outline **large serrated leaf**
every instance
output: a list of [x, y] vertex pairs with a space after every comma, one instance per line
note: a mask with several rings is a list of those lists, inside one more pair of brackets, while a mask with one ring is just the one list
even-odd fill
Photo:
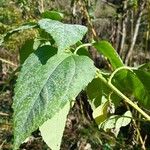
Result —
[[59, 110], [63, 108], [67, 101], [74, 99], [79, 93], [94, 77], [96, 70], [93, 64], [92, 60], [85, 56], [80, 56], [72, 54], [66, 53], [59, 54], [52, 56], [51, 50], [44, 49], [42, 50], [38, 50], [29, 56], [24, 63], [18, 78], [17, 83], [15, 89], [15, 93], [13, 106], [14, 110], [14, 150], [16, 150], [23, 141], [35, 130], [47, 120], [53, 117]]
[[63, 109], [58, 112], [54, 117], [46, 121], [39, 129], [40, 129], [41, 135], [43, 139], [49, 147], [53, 150], [59, 150], [60, 148], [62, 138], [66, 122], [66, 119], [69, 112], [71, 106], [69, 101], [63, 108]]
[[101, 42], [97, 42], [94, 44], [95, 48], [99, 51], [98, 52], [102, 53], [105, 57], [107, 57], [111, 64], [114, 69], [116, 69], [116, 68], [124, 66], [124, 65], [120, 57], [116, 51], [109, 42], [105, 41], [99, 41]]
[[41, 29], [44, 29], [47, 33], [51, 34], [51, 35], [55, 41], [58, 47], [58, 51], [60, 52], [65, 50], [66, 49], [70, 46], [75, 44], [76, 43], [81, 40], [87, 31], [87, 28], [84, 26], [80, 25], [64, 24], [58, 21], [53, 20], [49, 19], [43, 19], [38, 22], [38, 23]]

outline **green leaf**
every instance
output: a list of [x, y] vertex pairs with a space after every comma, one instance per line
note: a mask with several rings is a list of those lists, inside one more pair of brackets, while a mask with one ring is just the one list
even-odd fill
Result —
[[77, 54], [81, 56], [81, 55], [88, 56], [90, 58], [91, 58], [90, 54], [86, 48], [83, 47], [81, 48], [77, 51]]
[[35, 28], [37, 25], [36, 23], [30, 23], [23, 25], [15, 29], [9, 31], [5, 34], [3, 36], [0, 40], [0, 44], [1, 46], [3, 42], [7, 40], [8, 40], [9, 37], [13, 34], [17, 32], [18, 32], [29, 29]]
[[43, 139], [49, 147], [53, 150], [59, 150], [60, 148], [62, 138], [65, 126], [67, 116], [69, 112], [70, 108], [70, 102], [68, 102], [57, 114], [56, 113], [54, 117], [46, 121], [40, 128], [41, 135]]
[[58, 21], [53, 20], [49, 19], [43, 19], [38, 22], [38, 23], [41, 29], [43, 29], [52, 36], [56, 43], [58, 47], [58, 51], [61, 52], [68, 48], [72, 45], [73, 45], [82, 39], [86, 32], [87, 32], [87, 28], [84, 26], [78, 25], [64, 24]]
[[138, 78], [144, 86], [144, 87], [149, 94], [150, 96], [150, 72], [145, 71], [140, 69], [136, 70], [133, 70], [133, 71], [137, 76]]
[[[80, 47], [82, 48], [78, 49], [77, 54], [80, 55], [89, 56], [87, 57], [91, 58], [91, 56], [87, 48], [85, 47]], [[80, 41], [76, 43], [75, 47], [78, 47], [84, 44]]]
[[138, 77], [143, 84], [147, 90], [147, 92], [148, 90], [150, 95], [150, 85], [149, 87], [150, 83], [150, 63], [147, 63], [142, 65], [136, 69], [133, 69], [134, 72]]
[[116, 137], [117, 137], [120, 131], [120, 128], [123, 127], [127, 126], [131, 121], [132, 115], [130, 111], [125, 112], [121, 117], [120, 117], [116, 120], [115, 124], [115, 128], [114, 133]]
[[143, 64], [137, 68], [140, 70], [141, 70], [145, 71], [150, 72], [150, 63], [144, 63], [146, 64]]
[[90, 104], [93, 110], [93, 111], [102, 104], [104, 98], [107, 99], [108, 99], [109, 93], [110, 95], [110, 99], [113, 104], [115, 104], [116, 107], [119, 103], [121, 99], [122, 98], [118, 97], [115, 93], [112, 93], [112, 90], [102, 82], [100, 78], [96, 78], [94, 79], [93, 79], [91, 83], [90, 82], [86, 89], [86, 91], [88, 98]]
[[121, 116], [117, 115], [113, 115], [111, 116], [100, 124], [99, 127], [100, 128], [104, 129], [104, 131], [110, 131], [111, 128], [111, 132], [113, 132], [115, 134], [116, 138], [119, 132], [121, 127], [127, 126], [131, 121], [132, 115], [130, 111], [128, 111], [126, 112]]
[[117, 119], [116, 123], [115, 128], [120, 130], [120, 128], [128, 125], [131, 121], [132, 115], [130, 111], [126, 111], [128, 112], [125, 112], [122, 116]]
[[44, 18], [48, 18], [49, 19], [61, 21], [64, 17], [65, 16], [61, 13], [56, 11], [46, 11], [42, 13], [42, 17]]
[[[149, 73], [144, 72], [142, 72], [139, 70], [133, 69], [133, 70], [126, 68], [121, 68], [113, 75], [112, 80], [112, 84], [113, 84], [123, 93], [128, 96], [129, 96], [133, 98], [133, 95], [135, 99], [139, 101], [138, 102], [146, 108], [150, 108], [150, 100], [149, 102], [150, 97], [150, 93], [149, 89], [150, 82], [149, 77], [150, 77]], [[143, 73], [143, 76], [142, 74]]]
[[108, 115], [108, 113], [109, 101], [107, 100], [99, 106], [95, 109], [94, 109], [93, 113], [93, 117], [98, 125], [100, 124], [107, 119]]
[[94, 43], [94, 47], [98, 50], [99, 53], [101, 53], [106, 57], [107, 57], [111, 64], [114, 69], [124, 66], [124, 65], [120, 57], [116, 51], [111, 45], [109, 42], [105, 41], [102, 41]]
[[107, 130], [115, 128], [115, 124], [118, 117], [118, 115], [115, 115], [111, 116], [102, 123], [99, 125], [99, 129], [100, 128], [104, 129], [104, 131], [108, 131]]
[[112, 90], [108, 88], [99, 78], [95, 78], [91, 83], [88, 84], [90, 85], [88, 85], [86, 90], [89, 101], [93, 110], [102, 104], [102, 98], [107, 96], [107, 93], [108, 95], [111, 91]]
[[45, 49], [41, 50], [39, 49], [29, 56], [24, 63], [18, 78], [17, 83], [15, 89], [15, 93], [13, 106], [14, 110], [14, 150], [16, 150], [23, 141], [35, 130], [40, 126], [47, 120], [53, 117], [56, 113], [62, 109], [69, 100], [73, 100], [78, 95], [81, 90], [85, 88], [88, 83], [94, 78], [96, 71], [92, 60], [85, 56], [80, 56], [69, 53], [65, 53], [54, 55], [55, 53], [53, 51]]

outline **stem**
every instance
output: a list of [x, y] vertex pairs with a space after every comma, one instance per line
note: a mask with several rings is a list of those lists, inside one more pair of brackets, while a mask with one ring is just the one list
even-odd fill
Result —
[[79, 46], [78, 46], [74, 52], [75, 55], [79, 49], [83, 47], [93, 46], [92, 45], [92, 43], [85, 43], [87, 44], [83, 44]]
[[112, 80], [112, 79], [116, 73], [117, 72], [124, 69], [128, 70], [132, 72], [133, 72], [132, 69], [137, 69], [134, 67], [122, 66], [124, 67], [120, 67], [115, 70], [111, 75], [108, 81], [110, 84]]
[[[145, 143], [141, 135], [139, 127], [137, 124], [135, 119], [133, 118], [132, 117], [132, 121], [137, 133], [137, 142], [139, 139], [142, 145], [141, 149], [142, 148], [144, 150], [146, 150], [145, 145]], [[129, 107], [125, 101], [125, 104], [128, 110], [131, 112], [131, 111]]]
[[113, 92], [114, 92], [120, 97], [127, 103], [135, 109], [147, 119], [147, 121], [150, 121], [150, 116], [146, 113], [134, 103], [127, 97], [121, 92], [113, 85], [109, 82], [99, 73], [97, 73], [97, 77], [99, 77], [102, 82], [103, 82], [113, 90]]
[[0, 111], [0, 116], [9, 116], [9, 114], [1, 112]]

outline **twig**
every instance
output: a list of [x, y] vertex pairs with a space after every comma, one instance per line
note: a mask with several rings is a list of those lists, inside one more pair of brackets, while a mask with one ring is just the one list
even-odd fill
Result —
[[9, 116], [9, 114], [1, 112], [0, 111], [0, 115], [3, 116]]
[[0, 146], [0, 150], [2, 150], [3, 146], [6, 141], [5, 139]]
[[[137, 133], [137, 135], [142, 145], [141, 149], [142, 148], [144, 150], [146, 150], [145, 143], [145, 142], [142, 137], [139, 129], [137, 124], [136, 123], [135, 119], [133, 118], [132, 117], [132, 121]], [[125, 101], [125, 104], [128, 110], [131, 111], [129, 107]]]
[[18, 67], [17, 66], [17, 65], [12, 62], [8, 60], [6, 60], [2, 58], [0, 58], [0, 62], [1, 61], [12, 66]]

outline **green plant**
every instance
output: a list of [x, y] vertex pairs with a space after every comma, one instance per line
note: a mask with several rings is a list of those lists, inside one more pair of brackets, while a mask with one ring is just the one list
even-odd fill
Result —
[[[14, 120], [14, 150], [18, 149], [21, 143], [34, 131], [38, 128], [40, 129], [42, 137], [51, 149], [58, 150], [60, 146], [67, 115], [74, 102], [76, 97], [82, 90], [86, 91], [90, 103], [93, 110], [93, 117], [100, 128], [104, 129], [105, 131], [113, 129], [116, 136], [117, 136], [121, 127], [129, 124], [133, 118], [129, 105], [132, 107], [142, 115], [145, 121], [150, 121], [150, 117], [146, 112], [141, 109], [142, 106], [145, 110], [150, 108], [150, 89], [149, 85], [150, 81], [150, 64], [145, 64], [141, 66], [132, 68], [125, 66], [117, 53], [109, 43], [105, 41], [96, 41], [92, 43], [82, 44], [81, 40], [87, 31], [86, 26], [65, 24], [51, 18], [49, 19], [42, 19], [36, 23], [29, 23], [5, 34], [1, 40], [2, 44], [12, 34], [21, 30], [35, 28], [39, 30], [39, 37], [26, 43], [20, 51], [20, 56], [22, 67], [17, 80], [13, 105], [14, 113], [13, 122]], [[98, 52], [102, 53], [108, 60], [111, 65], [111, 72], [105, 72], [95, 67], [86, 48], [88, 46], [92, 46], [96, 48]], [[123, 115], [115, 114], [115, 109], [119, 106], [121, 102], [128, 106], [126, 112], [122, 112]], [[80, 53], [80, 50], [85, 50], [85, 53]], [[53, 14], [55, 18], [60, 18], [57, 13], [57, 17]]]

